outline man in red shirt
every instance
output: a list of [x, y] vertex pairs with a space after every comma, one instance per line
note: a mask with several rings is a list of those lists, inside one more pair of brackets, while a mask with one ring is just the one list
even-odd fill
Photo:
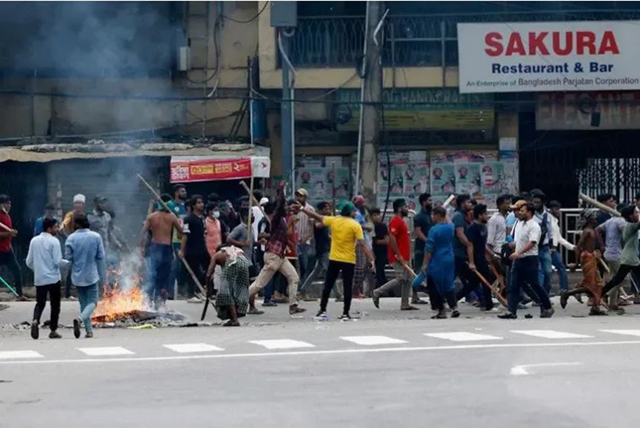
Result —
[[379, 309], [379, 301], [380, 297], [384, 296], [391, 290], [399, 286], [401, 290], [401, 310], [417, 310], [419, 309], [409, 304], [409, 299], [411, 295], [411, 282], [412, 278], [408, 264], [410, 259], [410, 235], [405, 220], [409, 212], [405, 199], [396, 199], [393, 203], [394, 215], [389, 224], [389, 240], [388, 257], [389, 263], [393, 266], [395, 273], [395, 279], [388, 282], [373, 292], [373, 303]]
[[12, 230], [10, 232], [0, 227], [0, 266], [6, 265], [13, 275], [14, 285], [19, 297], [19, 301], [23, 299], [22, 282], [21, 271], [12, 248], [12, 239], [17, 236], [18, 232], [14, 229], [13, 229], [11, 217], [9, 215], [12, 205], [11, 198], [7, 195], [0, 195], [0, 222]]

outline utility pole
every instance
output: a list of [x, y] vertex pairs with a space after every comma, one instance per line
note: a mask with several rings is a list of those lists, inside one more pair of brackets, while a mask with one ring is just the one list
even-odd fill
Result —
[[363, 195], [372, 204], [376, 199], [374, 189], [377, 178], [378, 156], [378, 145], [380, 133], [381, 113], [380, 104], [382, 100], [382, 65], [381, 60], [382, 40], [381, 21], [384, 2], [378, 1], [367, 1], [366, 36], [364, 51], [364, 75], [361, 87], [363, 104], [360, 110], [361, 117], [358, 144], [358, 160], [355, 188], [355, 193]]

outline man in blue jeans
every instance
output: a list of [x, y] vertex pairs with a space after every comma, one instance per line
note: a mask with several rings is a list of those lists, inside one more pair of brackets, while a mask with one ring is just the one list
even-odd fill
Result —
[[71, 263], [71, 282], [77, 288], [80, 307], [80, 316], [73, 321], [74, 337], [80, 338], [80, 324], [83, 323], [86, 331], [85, 338], [93, 338], [91, 316], [97, 305], [99, 297], [99, 284], [100, 278], [106, 278], [105, 273], [106, 268], [104, 244], [99, 234], [89, 230], [90, 224], [86, 216], [82, 214], [74, 217], [73, 223], [75, 231], [70, 235], [65, 244], [65, 258]]
[[541, 236], [538, 245], [539, 271], [539, 282], [543, 287], [547, 294], [551, 296], [552, 264], [552, 259], [551, 250], [554, 246], [552, 231], [552, 214], [545, 208], [544, 204], [546, 196], [540, 189], [535, 189], [531, 191], [532, 201], [535, 210], [535, 214], [533, 219], [537, 222], [541, 229]]
[[552, 215], [551, 219], [552, 223], [552, 238], [554, 247], [552, 248], [551, 253], [552, 264], [556, 269], [558, 273], [560, 290], [562, 292], [568, 291], [568, 277], [565, 266], [562, 259], [562, 255], [560, 251], [560, 244], [570, 252], [574, 251], [575, 246], [566, 240], [562, 235], [559, 224], [559, 220], [561, 217], [561, 204], [557, 201], [551, 201], [549, 204], [549, 210]]

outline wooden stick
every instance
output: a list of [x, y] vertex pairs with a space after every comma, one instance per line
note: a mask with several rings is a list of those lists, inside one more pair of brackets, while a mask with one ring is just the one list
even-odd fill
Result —
[[443, 204], [442, 207], [445, 208], [454, 200], [456, 196], [453, 194], [451, 194]]
[[[253, 247], [252, 234], [252, 215], [253, 209], [252, 211], [254, 197], [250, 198], [250, 199], [249, 209], [248, 220], [247, 228], [248, 226], [248, 241], [252, 243], [251, 244]], [[250, 181], [250, 194], [252, 197], [254, 194], [254, 178], [252, 173]]]
[[621, 217], [621, 214], [616, 210], [608, 206], [597, 201], [582, 193], [579, 193], [579, 198], [583, 201], [594, 206], [603, 211], [605, 211], [612, 215], [617, 217]]
[[611, 273], [611, 271], [606, 262], [601, 258], [598, 259], [598, 260], [601, 264], [607, 273]]
[[483, 284], [491, 290], [496, 296], [496, 297], [500, 302], [503, 306], [508, 307], [507, 301], [500, 295], [498, 290], [492, 285], [481, 275], [479, 271], [475, 270], [473, 271]]
[[336, 165], [334, 161], [332, 164], [333, 177], [332, 184], [332, 205], [333, 203], [332, 216], [333, 214], [334, 216], [337, 211], [336, 194], [335, 181], [336, 183]]
[[[196, 285], [206, 298], [206, 291], [187, 262], [184, 257], [180, 257], [180, 255], [178, 252], [178, 257], [182, 262], [185, 267]], [[166, 203], [162, 200], [160, 196], [139, 173], [137, 176], [142, 182], [150, 191], [154, 196], [159, 203], [163, 206], [163, 208], [169, 212], [177, 218], [177, 216], [171, 211]]]
[[267, 216], [262, 207], [256, 199], [253, 194], [253, 193], [249, 187], [243, 182], [245, 181], [241, 181], [240, 184], [248, 193], [251, 201], [256, 205], [257, 205], [260, 210], [269, 223], [270, 225], [271, 223], [271, 219]]

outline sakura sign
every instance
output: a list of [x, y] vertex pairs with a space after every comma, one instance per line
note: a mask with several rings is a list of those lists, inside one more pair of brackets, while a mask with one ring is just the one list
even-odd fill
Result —
[[640, 90], [640, 68], [637, 63], [640, 58], [640, 21], [588, 21], [582, 22], [498, 23], [458, 23], [459, 79], [459, 89], [461, 93], [571, 91]]

